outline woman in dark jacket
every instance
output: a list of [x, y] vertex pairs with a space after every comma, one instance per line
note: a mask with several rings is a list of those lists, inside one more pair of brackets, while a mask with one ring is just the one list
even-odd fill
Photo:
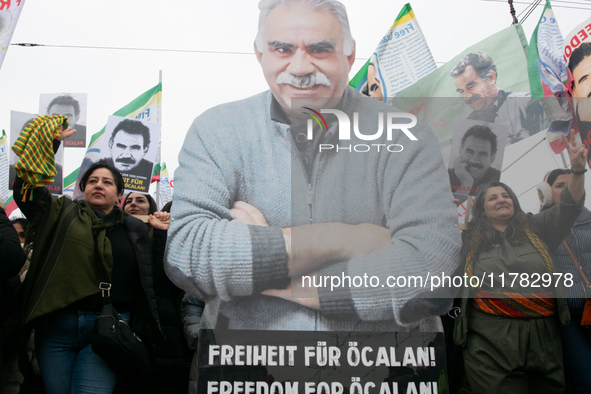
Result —
[[[117, 377], [107, 364], [92, 351], [90, 341], [94, 321], [99, 314], [103, 303], [98, 284], [105, 279], [103, 272], [108, 272], [112, 286], [111, 299], [114, 306], [144, 342], [150, 343], [161, 336], [153, 283], [153, 259], [162, 259], [163, 249], [161, 243], [153, 248], [148, 233], [148, 228], [140, 221], [124, 213], [116, 204], [123, 191], [123, 179], [117, 170], [102, 161], [91, 166], [81, 178], [80, 187], [84, 194], [83, 201], [72, 201], [66, 198], [52, 196], [46, 188], [24, 183], [19, 176], [15, 182], [14, 197], [20, 209], [31, 222], [30, 233], [34, 248], [28, 273], [23, 284], [21, 316], [22, 323], [36, 328], [36, 352], [47, 393], [91, 392], [96, 393], [112, 393]], [[70, 127], [57, 138], [61, 140], [71, 132]]]

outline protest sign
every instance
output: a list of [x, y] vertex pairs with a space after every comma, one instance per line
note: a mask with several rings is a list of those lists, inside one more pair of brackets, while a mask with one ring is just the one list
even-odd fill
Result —
[[115, 167], [123, 177], [125, 190], [147, 192], [150, 184], [156, 153], [160, 138], [160, 124], [146, 121], [115, 116], [110, 116], [107, 125], [100, 154], [100, 158]]
[[445, 351], [442, 333], [412, 332], [385, 333], [349, 332], [263, 331], [252, 331], [200, 330], [198, 350], [199, 370], [198, 393], [254, 393], [258, 394], [319, 393], [328, 394], [361, 393], [382, 394], [423, 393], [439, 393], [447, 390]]
[[[130, 118], [140, 119], [153, 122], [160, 122], [160, 118], [162, 95], [162, 86], [159, 82], [159, 84], [150, 89], [114, 113], [115, 116]], [[105, 127], [92, 136], [82, 163], [80, 167], [65, 177], [64, 181], [66, 193], [72, 194], [74, 199], [82, 199], [82, 193], [77, 185], [80, 179], [88, 167], [99, 160], [103, 134], [105, 133]]]
[[40, 102], [39, 113], [47, 115], [64, 115], [68, 117], [68, 125], [76, 130], [76, 133], [66, 139], [61, 143], [66, 147], [71, 147], [82, 148], [86, 147], [86, 125], [87, 103], [87, 95], [83, 93], [59, 93], [55, 94], [40, 94]]

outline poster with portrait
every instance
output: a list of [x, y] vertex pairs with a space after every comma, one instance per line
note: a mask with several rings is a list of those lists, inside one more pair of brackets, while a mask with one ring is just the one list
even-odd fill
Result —
[[87, 93], [53, 93], [51, 94], [40, 94], [40, 100], [39, 113], [46, 115], [63, 115], [68, 117], [68, 122], [70, 126], [77, 130], [75, 134], [65, 139], [62, 144], [66, 147], [86, 148], [86, 143]]
[[[27, 113], [15, 111], [11, 111], [10, 140], [10, 146], [12, 146], [22, 131], [28, 123], [38, 116], [37, 114]], [[64, 154], [63, 144], [61, 144], [58, 150], [55, 154], [55, 161], [56, 175], [53, 182], [45, 187], [54, 195], [61, 195], [63, 190], [63, 176]], [[13, 185], [16, 177], [16, 173], [14, 168], [20, 158], [10, 149], [9, 158], [9, 190], [13, 190]]]
[[[585, 145], [589, 148], [591, 145], [591, 16], [581, 23], [565, 36], [563, 51], [564, 58], [567, 62], [572, 78], [572, 89], [569, 94], [572, 95], [577, 128]], [[589, 164], [591, 161], [591, 153], [588, 153], [587, 160]]]
[[99, 158], [106, 161], [120, 171], [124, 180], [124, 188], [128, 191], [135, 191], [148, 192], [153, 168], [161, 133], [161, 124], [152, 122], [115, 116], [110, 116], [107, 123]]
[[441, 149], [449, 147], [455, 118], [466, 118], [506, 125], [510, 126], [507, 145], [514, 144], [547, 128], [547, 122], [540, 102], [531, 99], [526, 58], [523, 45], [527, 40], [520, 25], [512, 25], [467, 48], [449, 61], [412, 85], [397, 93], [391, 104], [397, 108], [413, 113], [433, 130], [439, 141]]
[[461, 203], [465, 202], [468, 195], [475, 195], [480, 185], [493, 181], [499, 181], [501, 173], [502, 164], [508, 131], [508, 127], [500, 124], [467, 119], [455, 118], [448, 172], [450, 179], [451, 188], [455, 198], [459, 199]]

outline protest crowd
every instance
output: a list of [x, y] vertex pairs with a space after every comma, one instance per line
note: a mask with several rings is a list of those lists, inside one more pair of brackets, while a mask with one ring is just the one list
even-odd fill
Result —
[[[173, 197], [164, 204], [151, 196], [147, 186], [159, 159], [154, 154], [161, 130], [150, 121], [111, 116], [99, 156], [86, 155], [80, 169], [73, 198], [48, 187], [58, 176], [58, 150], [64, 145], [74, 149], [87, 145], [81, 135], [79, 101], [66, 94], [48, 100], [44, 115], [23, 115], [11, 148], [19, 160], [11, 164], [10, 190], [20, 217], [0, 207], [0, 393], [268, 393], [309, 392], [344, 394], [343, 385], [329, 375], [312, 391], [273, 369], [299, 363], [298, 338], [316, 338], [305, 350], [307, 368], [315, 356], [322, 372], [345, 365], [340, 349], [327, 345], [324, 334], [339, 333], [340, 346], [349, 345], [348, 364], [356, 366], [355, 351], [364, 366], [379, 369], [381, 386], [350, 375], [351, 392], [385, 393], [409, 392], [472, 393], [590, 393], [591, 385], [591, 212], [584, 206], [591, 114], [591, 39], [571, 50], [564, 90], [533, 101], [531, 92], [517, 93], [501, 88], [502, 62], [487, 52], [472, 48], [438, 74], [451, 88], [463, 116], [446, 130], [451, 159], [446, 166], [440, 147], [445, 122], [434, 123], [416, 113], [444, 111], [433, 103], [393, 109], [394, 82], [380, 75], [383, 53], [375, 53], [362, 70], [363, 78], [347, 78], [356, 54], [345, 7], [338, 0], [261, 0], [255, 53], [270, 89], [264, 93], [209, 109], [194, 120], [181, 147]], [[501, 182], [504, 149], [543, 131], [554, 134], [553, 149], [561, 148], [566, 167], [553, 169], [538, 181], [539, 213], [523, 212], [514, 185]], [[392, 334], [422, 343], [402, 358], [394, 347], [374, 351], [356, 344]], [[383, 278], [427, 276], [442, 273], [437, 286], [401, 286], [400, 281], [380, 282]], [[445, 286], [445, 277], [466, 279], [461, 286]], [[246, 332], [245, 343], [233, 338], [231, 333]], [[279, 346], [263, 345], [275, 337], [281, 338]], [[352, 284], [351, 278], [364, 278], [364, 286]], [[371, 136], [358, 130], [380, 130]], [[344, 130], [353, 119], [353, 133]]]

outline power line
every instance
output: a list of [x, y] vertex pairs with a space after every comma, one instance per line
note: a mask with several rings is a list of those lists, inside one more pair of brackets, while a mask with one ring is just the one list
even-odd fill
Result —
[[564, 0], [552, 0], [553, 3], [564, 3], [580, 5], [590, 5], [590, 2], [588, 1], [579, 2]]
[[520, 16], [527, 12], [536, 0], [533, 0], [531, 4], [524, 8], [524, 10], [516, 17], [518, 18], [522, 17]]
[[505, 172], [507, 170], [516, 163], [520, 160], [535, 148], [547, 139], [545, 138], [544, 138], [539, 141], [533, 146], [515, 160], [504, 168], [503, 168], [501, 172]]
[[[556, 155], [551, 149], [549, 144], [546, 144], [547, 149], [550, 151], [551, 155], [551, 156], [555, 162], [557, 168], [562, 168], [561, 166], [556, 159]], [[520, 197], [533, 189], [538, 185], [536, 184], [528, 189], [522, 193], [517, 196]], [[545, 138], [540, 141], [540, 142], [546, 140], [546, 138]], [[516, 162], [512, 163], [513, 164]]]
[[524, 22], [533, 12], [538, 5], [540, 5], [542, 0], [537, 0], [536, 4], [531, 7], [529, 11], [523, 18], [521, 22]]
[[[574, 7], [561, 5], [556, 5], [552, 7], [555, 8], [567, 8], [572, 9], [587, 10], [591, 10], [591, 8]], [[480, 1], [485, 1], [501, 3], [506, 4], [506, 1], [504, 0], [482, 0]], [[515, 1], [514, 0], [514, 4], [523, 4], [530, 5], [531, 3]]]
[[[221, 51], [197, 50], [175, 49], [149, 48], [114, 47], [85, 46], [67, 45], [38, 44], [38, 43], [11, 43], [11, 45], [23, 47], [39, 47], [62, 48], [85, 49], [119, 50], [142, 51], [168, 52], [191, 53], [214, 54], [243, 55], [248, 55], [252, 56], [256, 54], [253, 52]], [[356, 60], [362, 60], [366, 62], [367, 58], [356, 58]], [[444, 64], [444, 62], [435, 62], [438, 63]]]
[[141, 48], [119, 47], [109, 47], [87, 46], [65, 45], [37, 44], [35, 43], [13, 43], [10, 45], [25, 47], [41, 47], [64, 48], [87, 49], [121, 50], [142, 51], [172, 52], [194, 53], [217, 54], [247, 55], [254, 55], [254, 52], [219, 51], [196, 50], [174, 49], [150, 48]]

